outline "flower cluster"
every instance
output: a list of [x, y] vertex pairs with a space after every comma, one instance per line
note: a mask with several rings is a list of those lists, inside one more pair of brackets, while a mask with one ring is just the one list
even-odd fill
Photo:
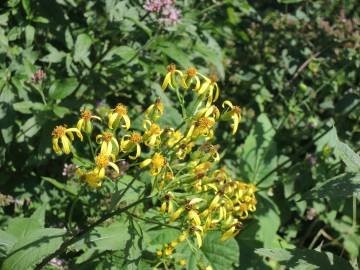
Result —
[[159, 21], [164, 24], [167, 25], [174, 25], [178, 23], [180, 19], [181, 14], [180, 10], [175, 7], [175, 0], [147, 0], [144, 5], [144, 9], [148, 11], [149, 12], [155, 13], [160, 15], [160, 17]]
[[[169, 223], [181, 226], [182, 231], [178, 238], [170, 243], [165, 243], [164, 248], [158, 251], [157, 256], [170, 257], [179, 243], [192, 239], [201, 247], [206, 232], [219, 229], [222, 233], [221, 239], [226, 240], [237, 235], [241, 229], [245, 220], [256, 210], [255, 186], [235, 179], [219, 164], [221, 157], [219, 146], [213, 143], [216, 127], [219, 121], [231, 122], [231, 134], [236, 134], [241, 118], [241, 109], [227, 100], [223, 102], [220, 109], [217, 105], [220, 94], [216, 76], [207, 77], [191, 67], [186, 70], [180, 70], [172, 63], [162, 83], [163, 90], [174, 90], [183, 117], [176, 126], [166, 126], [162, 120], [166, 117], [166, 109], [159, 97], [143, 112], [142, 129], [133, 129], [127, 106], [121, 103], [109, 110], [106, 117], [101, 118], [92, 114], [89, 110], [83, 110], [75, 128], [68, 128], [64, 125], [58, 126], [53, 131], [53, 149], [57, 154], [73, 152], [72, 142], [75, 138], [74, 133], [82, 142], [84, 137], [88, 138], [93, 157], [93, 164], [76, 169], [80, 179], [93, 188], [99, 188], [106, 179], [113, 179], [127, 173], [136, 173], [147, 168], [153, 179], [153, 190], [157, 195], [159, 212]], [[187, 104], [189, 94], [195, 99]], [[122, 163], [126, 168], [118, 168]], [[99, 130], [94, 134], [95, 128]]]

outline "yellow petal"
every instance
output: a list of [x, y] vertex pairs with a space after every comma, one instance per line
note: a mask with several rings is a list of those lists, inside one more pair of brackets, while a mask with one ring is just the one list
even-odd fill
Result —
[[92, 119], [96, 119], [100, 121], [102, 121], [102, 119], [100, 117], [96, 116], [91, 116]]
[[198, 247], [201, 248], [202, 244], [202, 238], [199, 232], [198, 233], [197, 231], [193, 233], [195, 234]]
[[136, 152], [135, 156], [133, 156], [129, 155], [129, 158], [133, 160], [137, 159], [141, 154], [141, 148], [140, 144], [136, 144]]
[[129, 129], [131, 124], [130, 119], [128, 116], [129, 115], [123, 115], [123, 118], [125, 122], [125, 125], [122, 126], [127, 130]]
[[151, 164], [152, 160], [153, 159], [147, 159], [143, 161], [139, 164], [140, 169], [141, 168], [145, 167]]
[[71, 143], [69, 139], [65, 136], [67, 135], [65, 135], [61, 137], [62, 147], [63, 145], [63, 150], [65, 154], [69, 154], [71, 152], [70, 147]]
[[221, 241], [224, 241], [234, 236], [235, 234], [235, 228], [234, 226], [230, 226], [232, 227], [224, 233], [223, 233], [221, 237]]
[[117, 173], [118, 175], [120, 172], [119, 167], [114, 163], [113, 162], [109, 162], [109, 166], [111, 166]]
[[111, 130], [112, 128], [112, 126], [116, 119], [117, 119], [118, 115], [119, 114], [110, 112], [109, 115], [109, 120], [108, 125]]
[[201, 224], [201, 221], [199, 215], [195, 212], [197, 211], [192, 210], [191, 209], [188, 213], [189, 218], [192, 219], [197, 226]]
[[181, 214], [183, 213], [184, 209], [185, 208], [180, 207], [182, 208], [180, 208], [174, 212], [175, 213], [171, 216], [170, 221], [170, 223], [173, 222], [178, 219]]
[[230, 102], [232, 101], [226, 100], [222, 103], [222, 107], [225, 108], [225, 106], [231, 107], [229, 108], [232, 109], [234, 107], [232, 103]]
[[59, 139], [57, 138], [53, 138], [52, 140], [53, 150], [54, 150], [56, 154], [60, 155], [62, 153], [60, 148], [58, 142]]
[[81, 130], [82, 127], [84, 123], [84, 119], [82, 117], [77, 123], [76, 128], [80, 130]]
[[233, 125], [233, 129], [232, 133], [234, 136], [236, 132], [239, 124], [239, 120], [238, 115], [234, 114], [232, 117], [234, 122]]
[[200, 90], [198, 92], [199, 95], [203, 94], [208, 88], [210, 84], [210, 82], [206, 82], [208, 81], [204, 82], [200, 88]]
[[75, 132], [82, 142], [83, 138], [83, 137], [79, 129], [75, 128], [70, 128], [66, 130], [66, 133], [69, 134], [72, 132]]
[[164, 90], [164, 92], [169, 84], [171, 87], [172, 89], [173, 87], [171, 84], [171, 72], [170, 72], [168, 73], [167, 73], [164, 79], [162, 86], [162, 90]]

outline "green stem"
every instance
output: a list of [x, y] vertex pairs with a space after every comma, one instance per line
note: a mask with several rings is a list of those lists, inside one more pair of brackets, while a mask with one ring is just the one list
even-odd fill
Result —
[[86, 133], [86, 136], [90, 147], [93, 158], [94, 160], [95, 158], [95, 154], [92, 143], [91, 142], [90, 134]]
[[80, 198], [81, 192], [82, 194], [82, 188], [78, 193], [74, 200], [73, 201], [70, 209], [68, 221], [68, 228], [70, 231], [71, 232], [73, 231], [72, 224], [72, 219], [74, 210], [76, 205]]
[[357, 220], [357, 201], [355, 193], [354, 192], [353, 196], [353, 222], [352, 221], [353, 228], [354, 233], [356, 228], [357, 223], [356, 218]]

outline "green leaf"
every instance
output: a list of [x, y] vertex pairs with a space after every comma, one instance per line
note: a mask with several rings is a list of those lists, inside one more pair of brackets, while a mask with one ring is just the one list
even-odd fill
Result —
[[67, 108], [62, 106], [54, 105], [53, 110], [56, 115], [61, 118], [63, 118], [65, 115], [70, 113], [71, 111]]
[[21, 2], [25, 12], [27, 16], [30, 16], [31, 15], [31, 11], [30, 0], [22, 0]]
[[9, 270], [28, 269], [32, 268], [43, 259], [43, 258], [57, 250], [62, 243], [66, 232], [62, 229], [52, 228], [44, 228], [42, 229], [33, 230], [25, 237], [20, 239], [12, 248], [9, 253], [7, 258], [4, 261], [2, 267], [3, 270]]
[[128, 231], [128, 224], [124, 223], [114, 223], [107, 227], [101, 226], [97, 227], [93, 230], [85, 235], [76, 243], [72, 247], [76, 249], [95, 249], [99, 251], [112, 250], [121, 250], [126, 247], [126, 243], [130, 238]]
[[44, 109], [45, 107], [42, 103], [27, 101], [21, 101], [23, 102], [19, 102], [13, 103], [13, 106], [14, 110], [24, 114], [31, 114], [35, 111], [40, 111]]
[[267, 249], [261, 248], [255, 250], [255, 253], [261, 256], [267, 257], [275, 261], [279, 262], [287, 268], [300, 270], [301, 269], [331, 269], [354, 270], [349, 263], [340, 257], [336, 256], [331, 253], [327, 252], [319, 252], [314, 250], [302, 249], [284, 250], [286, 249]]
[[49, 90], [49, 96], [53, 99], [63, 99], [73, 93], [78, 85], [78, 82], [76, 78], [67, 78], [69, 79], [58, 80], [53, 83]]
[[31, 20], [34, 22], [48, 24], [49, 22], [49, 20], [47, 18], [39, 16], [35, 17]]
[[67, 192], [72, 195], [76, 196], [77, 194], [76, 190], [70, 187], [72, 186], [67, 186], [62, 183], [61, 183], [55, 179], [48, 177], [41, 177], [43, 180], [48, 182], [55, 186], [57, 188], [66, 192]]
[[33, 26], [29, 25], [27, 25], [25, 29], [25, 33], [26, 45], [27, 47], [31, 46], [34, 40], [35, 32], [35, 28]]
[[338, 198], [343, 198], [351, 196], [355, 193], [358, 194], [360, 193], [360, 173], [344, 173], [333, 178], [329, 180], [314, 187], [309, 193], [305, 194], [303, 199], [317, 199], [325, 197], [335, 198], [340, 197]]
[[[277, 145], [274, 139], [275, 131], [269, 119], [266, 114], [260, 114], [257, 119], [255, 125], [246, 139], [244, 144], [241, 148], [240, 156], [241, 160], [239, 163], [240, 168], [239, 171], [243, 174], [241, 178], [247, 179], [251, 182], [256, 183], [259, 181], [275, 168], [276, 168], [280, 161], [280, 159], [277, 155]], [[272, 174], [265, 178], [265, 181], [262, 182], [260, 186], [270, 186], [276, 178], [276, 174]]]
[[17, 240], [16, 237], [11, 234], [0, 230], [0, 258], [6, 257], [6, 255], [8, 252], [8, 251], [12, 249]]
[[339, 141], [337, 141], [336, 148], [336, 152], [340, 157], [342, 161], [346, 164], [348, 170], [352, 172], [360, 172], [360, 157], [346, 144]]
[[70, 50], [72, 49], [74, 45], [74, 41], [70, 31], [69, 28], [70, 27], [67, 27], [65, 33], [65, 40], [67, 48]]
[[33, 232], [32, 231], [43, 228], [42, 224], [41, 223], [38, 219], [19, 217], [10, 220], [6, 232], [12, 235], [18, 239], [24, 238], [31, 234]]
[[239, 247], [235, 239], [230, 239], [223, 242], [219, 239], [221, 238], [221, 233], [217, 231], [213, 231], [206, 234], [203, 244], [199, 252], [192, 252], [188, 259], [188, 264], [187, 269], [199, 269], [197, 263], [198, 261], [202, 262], [203, 266], [211, 266], [215, 270], [227, 270], [232, 269], [239, 265]]
[[80, 34], [77, 38], [75, 43], [74, 54], [74, 61], [77, 62], [78, 62], [87, 58], [90, 53], [90, 49], [92, 42], [91, 38], [89, 35], [85, 34]]

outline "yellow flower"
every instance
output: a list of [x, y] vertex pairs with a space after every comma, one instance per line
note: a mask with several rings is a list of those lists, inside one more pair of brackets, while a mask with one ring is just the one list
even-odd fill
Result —
[[192, 155], [192, 159], [196, 159], [207, 160], [211, 158], [214, 159], [212, 160], [218, 162], [220, 161], [220, 157], [218, 151], [217, 151], [219, 146], [217, 144], [216, 146], [208, 143], [204, 143], [204, 144], [200, 146], [198, 150]]
[[180, 266], [186, 266], [187, 262], [185, 259], [180, 259], [178, 262]]
[[129, 155], [129, 158], [135, 160], [133, 159], [137, 159], [141, 154], [141, 148], [140, 144], [142, 141], [142, 137], [140, 133], [136, 132], [132, 132], [131, 135], [124, 135], [121, 140], [120, 144], [120, 148], [122, 152], [126, 153], [130, 153], [134, 151], [136, 151], [135, 156], [133, 156]]
[[80, 179], [84, 181], [92, 188], [97, 188], [101, 187], [101, 180], [102, 180], [96, 172], [92, 171], [88, 172], [84, 172], [80, 169], [78, 169], [77, 172], [80, 176]]
[[152, 166], [150, 171], [151, 175], [155, 176], [159, 174], [164, 167], [166, 166], [167, 162], [163, 155], [162, 155], [159, 153], [155, 153], [152, 157], [151, 159], [147, 159], [141, 162], [139, 166], [142, 168], [147, 166], [151, 164], [151, 166]]
[[173, 89], [178, 86], [177, 85], [176, 79], [176, 75], [177, 73], [180, 77], [181, 82], [183, 81], [183, 77], [184, 77], [183, 73], [179, 70], [176, 69], [176, 65], [174, 64], [170, 64], [167, 68], [168, 72], [165, 77], [162, 85], [162, 89], [165, 90], [169, 85], [171, 89]]
[[160, 118], [164, 111], [164, 106], [160, 99], [161, 98], [157, 98], [154, 104], [151, 105], [146, 109], [145, 113], [146, 117], [151, 119], [155, 121], [159, 118]]
[[164, 254], [163, 253], [162, 250], [157, 250], [156, 253], [157, 256], [160, 257]]
[[119, 150], [119, 145], [117, 140], [113, 135], [111, 132], [103, 132], [103, 133], [96, 136], [96, 142], [101, 145], [100, 153], [107, 155], [111, 155], [112, 154], [116, 156], [118, 154]]
[[242, 223], [237, 221], [235, 218], [234, 222], [228, 230], [222, 234], [221, 239], [221, 241], [224, 241], [231, 238], [236, 236], [239, 232], [242, 227]]
[[226, 105], [228, 107], [231, 109], [225, 113], [224, 116], [225, 120], [227, 118], [231, 118], [233, 121], [232, 127], [233, 129], [232, 134], [234, 135], [236, 132], [239, 124], [241, 120], [241, 111], [240, 107], [236, 106], [235, 106], [228, 100], [227, 100], [223, 102], [222, 106], [224, 109]]
[[201, 74], [199, 74], [205, 81], [201, 86], [198, 92], [199, 95], [206, 94], [207, 96], [207, 102], [206, 107], [209, 107], [213, 102], [217, 101], [217, 100], [219, 96], [219, 88], [217, 82], [218, 79], [216, 75], [211, 75], [210, 78], [207, 77]]
[[185, 84], [185, 88], [188, 89], [194, 84], [195, 84], [194, 90], [197, 91], [199, 90], [201, 85], [197, 70], [193, 67], [190, 67], [186, 72]]
[[184, 207], [181, 207], [174, 212], [170, 219], [170, 223], [171, 223], [178, 219], [182, 213], [186, 210], [188, 213], [188, 219], [192, 221], [194, 221], [195, 225], [200, 225], [201, 223], [201, 221], [196, 209], [194, 209], [196, 204], [204, 200], [201, 198], [194, 198], [192, 199], [186, 203]]
[[213, 132], [212, 128], [215, 124], [215, 119], [211, 117], [208, 117], [204, 116], [194, 121], [190, 127], [186, 137], [188, 139], [192, 138], [195, 139], [201, 136], [205, 136], [209, 139], [213, 137]]
[[167, 145], [171, 148], [181, 140], [185, 137], [184, 136], [179, 130], [176, 131], [172, 128], [168, 130], [166, 134], [168, 139], [167, 141]]
[[87, 110], [83, 110], [81, 114], [81, 118], [80, 119], [77, 123], [77, 129], [81, 131], [83, 129], [86, 133], [90, 134], [92, 131], [93, 127], [91, 121], [91, 119], [96, 119], [101, 121], [101, 118], [97, 116], [92, 115], [91, 111]]
[[160, 144], [160, 135], [161, 135], [163, 131], [160, 127], [160, 126], [148, 120], [144, 120], [143, 126], [146, 131], [145, 130], [144, 137], [144, 144], [150, 147], [156, 146]]
[[191, 232], [195, 235], [197, 244], [199, 249], [200, 248], [201, 248], [203, 242], [202, 240], [203, 230], [202, 226], [194, 226], [191, 228]]
[[116, 128], [122, 119], [124, 122], [125, 123], [121, 126], [124, 128], [128, 130], [130, 128], [131, 122], [130, 124], [130, 119], [128, 116], [128, 111], [127, 106], [124, 105], [120, 103], [118, 103], [116, 107], [112, 110], [110, 111], [108, 116], [109, 120], [108, 125], [110, 129], [112, 129], [114, 125]]
[[176, 154], [177, 158], [179, 158], [181, 160], [185, 159], [186, 156], [190, 153], [191, 153], [192, 149], [195, 145], [193, 142], [188, 142], [190, 143], [183, 143], [177, 146]]
[[[79, 129], [75, 128], [66, 128], [66, 126], [60, 125], [61, 126], [56, 126], [52, 133], [52, 143], [54, 152], [59, 155], [63, 152], [68, 155], [71, 151], [71, 141], [74, 140], [73, 131], [79, 137], [82, 142], [83, 138], [83, 137]], [[60, 148], [59, 143], [59, 138], [60, 140], [62, 145], [62, 149]]]
[[161, 206], [160, 211], [162, 213], [168, 212], [166, 213], [171, 214], [173, 213], [173, 194], [170, 192], [164, 196], [164, 201]]
[[[115, 159], [114, 155], [109, 155], [101, 153], [95, 158], [95, 161], [96, 167], [94, 171], [98, 176], [100, 178], [104, 178], [105, 176], [105, 170], [108, 166], [112, 167], [119, 175], [119, 170], [118, 166], [114, 163]], [[112, 161], [108, 160], [111, 159]]]

